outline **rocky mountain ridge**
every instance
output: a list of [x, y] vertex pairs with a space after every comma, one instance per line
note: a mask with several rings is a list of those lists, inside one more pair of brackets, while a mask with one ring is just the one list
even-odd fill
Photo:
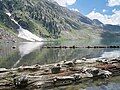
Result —
[[98, 38], [98, 39], [102, 38], [102, 35], [100, 34], [104, 33], [103, 28], [99, 27], [99, 23], [86, 17], [78, 12], [75, 12], [68, 9], [64, 7], [59, 6], [57, 3], [46, 0], [4, 0], [0, 1], [0, 24], [5, 27], [9, 28], [13, 33], [18, 34], [17, 30], [19, 28], [17, 24], [13, 22], [10, 18], [6, 13], [10, 12], [11, 14], [11, 18], [13, 18], [22, 28], [27, 30], [40, 37], [46, 38], [50, 38], [59, 39], [59, 38], [64, 39], [68, 39], [72, 40], [79, 39], [94, 39]]

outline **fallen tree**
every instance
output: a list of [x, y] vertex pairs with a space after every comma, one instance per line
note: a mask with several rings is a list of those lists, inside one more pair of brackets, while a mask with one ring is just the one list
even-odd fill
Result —
[[111, 59], [96, 58], [90, 59], [82, 58], [84, 59], [78, 60], [66, 61], [62, 61], [58, 63], [51, 64], [45, 65], [39, 65], [25, 66], [21, 66], [17, 68], [6, 69], [4, 68], [0, 68], [0, 90], [6, 89], [17, 89], [15, 88], [22, 89], [33, 89], [46, 88], [50, 88], [54, 87], [61, 86], [69, 85], [75, 83], [82, 83], [88, 80], [96, 78], [102, 78], [102, 79], [111, 77], [118, 76], [120, 75], [120, 60], [119, 58]]

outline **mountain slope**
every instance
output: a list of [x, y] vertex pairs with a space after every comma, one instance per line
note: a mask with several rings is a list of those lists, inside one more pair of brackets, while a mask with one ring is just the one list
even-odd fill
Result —
[[[14, 23], [6, 13], [10, 12], [11, 14], [11, 18], [18, 22], [19, 25], [24, 29], [26, 29], [35, 34], [38, 36], [45, 38], [53, 38], [72, 39], [84, 39], [99, 38], [102, 31], [99, 27], [98, 29], [97, 27], [92, 25], [93, 23], [93, 21], [79, 13], [72, 11], [71, 11], [68, 9], [60, 6], [56, 3], [51, 2], [47, 0], [9, 0], [11, 1], [5, 0], [1, 0], [3, 1], [0, 1], [1, 8], [0, 9], [0, 22], [6, 26], [6, 27], [11, 28], [14, 33], [18, 34], [17, 29], [20, 27], [15, 23]], [[94, 30], [95, 29], [97, 30]]]
[[114, 25], [106, 24], [106, 26], [105, 24], [103, 28], [106, 30], [108, 30], [112, 32], [120, 32], [120, 26], [118, 25]]
[[104, 24], [97, 19], [93, 19], [93, 24], [97, 26], [103, 28], [101, 29], [107, 30], [111, 32], [116, 32], [120, 33], [120, 26], [118, 25], [105, 24]]

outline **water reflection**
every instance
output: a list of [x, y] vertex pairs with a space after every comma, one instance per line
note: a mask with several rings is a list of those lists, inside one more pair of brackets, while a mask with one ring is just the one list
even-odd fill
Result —
[[105, 79], [99, 79], [95, 80], [91, 79], [78, 84], [76, 84], [65, 86], [57, 87], [53, 89], [53, 88], [49, 90], [120, 90], [120, 76], [115, 76], [117, 77], [112, 77]]
[[[96, 48], [98, 49], [90, 48], [91, 49], [83, 48], [78, 48], [74, 49], [70, 48], [64, 49], [66, 48], [41, 48], [44, 46], [66, 46], [71, 46], [73, 45], [80, 46], [84, 45], [84, 42], [61, 42], [63, 43], [59, 42], [25, 42], [21, 43], [7, 44], [6, 43], [1, 45], [0, 58], [0, 67], [10, 68], [13, 67], [18, 67], [22, 65], [27, 65], [42, 64], [40, 65], [46, 64], [53, 63], [65, 60], [69, 60], [80, 59], [85, 57], [86, 58], [95, 58], [99, 57], [101, 58], [108, 57], [109, 55], [110, 59], [112, 57], [116, 57], [120, 56], [120, 50], [118, 48], [114, 49], [106, 48]], [[14, 49], [12, 48], [13, 46], [15, 47]], [[91, 45], [90, 43], [89, 45]]]
[[[67, 60], [80, 59], [85, 57], [88, 58], [98, 58], [96, 57], [105, 58], [110, 58], [119, 57], [120, 55], [120, 51], [119, 49], [103, 48], [98, 48], [94, 49], [94, 48], [89, 49], [85, 48], [78, 48], [74, 49], [70, 48], [65, 49], [55, 48], [41, 48], [44, 46], [62, 46], [66, 45], [70, 46], [75, 45], [79, 46], [84, 45], [84, 44], [79, 42], [77, 45], [75, 42], [67, 43], [69, 42], [64, 43], [56, 42], [25, 42], [23, 43], [6, 44], [1, 44], [0, 57], [0, 67], [10, 68], [14, 67], [18, 67], [22, 65], [28, 65], [41, 64], [41, 65], [45, 64], [58, 62], [63, 60]], [[104, 85], [104, 84], [97, 86], [99, 85], [95, 84], [98, 82], [95, 82], [91, 81], [84, 83], [84, 82], [78, 85], [72, 85], [65, 87], [56, 88], [53, 90], [120, 90], [120, 82], [116, 82], [116, 81], [120, 81], [120, 79], [116, 78], [113, 83], [111, 83]], [[104, 82], [106, 81], [97, 81], [99, 82], [98, 83]], [[11, 47], [15, 47], [14, 49]], [[92, 45], [90, 44], [89, 44], [87, 45]], [[86, 42], [85, 44], [86, 45]]]
[[114, 50], [110, 52], [104, 52], [101, 56], [101, 58], [115, 58], [120, 57], [120, 51], [118, 50]]
[[85, 89], [87, 90], [120, 90], [120, 82], [119, 84], [115, 83], [111, 83], [107, 85], [103, 85], [96, 87], [98, 86], [88, 87]]
[[44, 42], [22, 42], [24, 43], [20, 43], [19, 48], [18, 46], [19, 50], [21, 56], [19, 60], [12, 66], [15, 67], [20, 63], [20, 62], [24, 56], [32, 52], [37, 49], [39, 49], [43, 46]]
[[22, 57], [32, 52], [37, 49], [39, 49], [43, 46], [44, 42], [22, 42], [24, 43], [20, 43], [19, 47], [19, 51], [21, 56]]

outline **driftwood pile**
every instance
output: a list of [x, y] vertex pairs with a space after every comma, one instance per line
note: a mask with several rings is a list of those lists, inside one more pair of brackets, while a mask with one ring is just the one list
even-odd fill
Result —
[[69, 85], [75, 83], [81, 83], [88, 80], [95, 78], [106, 78], [115, 76], [120, 75], [120, 62], [119, 58], [111, 59], [96, 58], [90, 59], [82, 58], [84, 59], [78, 60], [66, 61], [62, 61], [58, 63], [46, 65], [41, 65], [25, 66], [21, 66], [17, 68], [8, 69], [2, 68], [0, 68], [0, 90], [15, 89], [33, 89], [46, 88], [50, 87], [50, 88], [54, 87], [59, 86]]

